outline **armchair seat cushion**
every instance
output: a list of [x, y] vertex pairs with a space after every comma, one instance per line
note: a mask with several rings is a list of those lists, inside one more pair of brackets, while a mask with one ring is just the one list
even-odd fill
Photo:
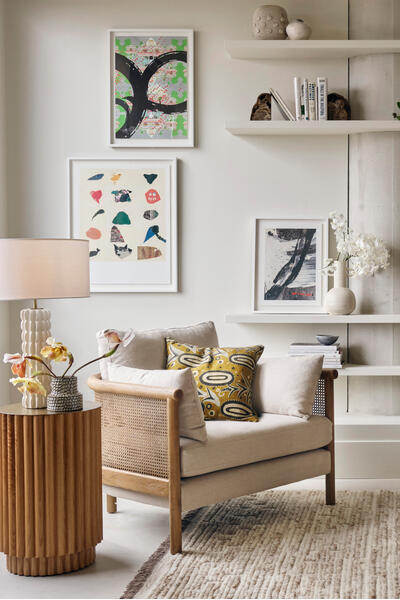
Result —
[[249, 422], [211, 421], [207, 422], [207, 443], [202, 443], [186, 438], [181, 438], [181, 474], [182, 478], [191, 477], [270, 459], [291, 455], [320, 448], [328, 444], [332, 438], [332, 423], [324, 416], [313, 416], [307, 421], [297, 417], [263, 413], [257, 423]]

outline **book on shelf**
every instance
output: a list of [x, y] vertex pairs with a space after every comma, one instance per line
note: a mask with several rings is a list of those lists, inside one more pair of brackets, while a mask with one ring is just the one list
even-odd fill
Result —
[[316, 120], [316, 88], [316, 84], [313, 82], [309, 82], [308, 84], [308, 88], [309, 110], [309, 119], [312, 120]]
[[317, 77], [317, 87], [318, 109], [318, 120], [327, 120], [327, 84], [328, 86], [327, 78], [323, 77]]
[[293, 121], [297, 120], [293, 114], [278, 92], [274, 89], [270, 87], [270, 93], [272, 98], [275, 102], [282, 114], [287, 120]]
[[301, 105], [301, 82], [299, 77], [294, 77], [294, 88], [295, 108], [295, 112], [296, 120], [301, 120], [302, 118]]
[[301, 81], [301, 108], [302, 116], [303, 120], [309, 120], [309, 106], [308, 85], [308, 81], [305, 77]]
[[290, 347], [290, 351], [297, 351], [311, 353], [334, 353], [340, 350], [340, 343], [336, 343], [331, 345], [323, 345], [319, 343], [303, 343], [291, 343]]

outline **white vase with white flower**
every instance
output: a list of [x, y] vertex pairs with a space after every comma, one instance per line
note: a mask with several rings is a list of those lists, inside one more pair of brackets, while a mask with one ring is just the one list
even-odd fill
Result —
[[356, 299], [354, 293], [348, 287], [347, 281], [349, 277], [365, 277], [374, 276], [378, 271], [386, 269], [389, 265], [389, 252], [382, 241], [372, 234], [361, 234], [355, 235], [353, 230], [349, 228], [348, 223], [343, 214], [332, 212], [330, 216], [332, 229], [335, 235], [337, 251], [337, 259], [329, 259], [325, 268], [325, 274], [334, 276], [334, 286], [326, 295], [325, 308], [329, 314], [343, 315], [351, 314], [356, 306]]

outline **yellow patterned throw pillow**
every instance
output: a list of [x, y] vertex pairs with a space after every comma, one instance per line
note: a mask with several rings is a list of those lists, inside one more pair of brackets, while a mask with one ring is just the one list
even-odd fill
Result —
[[258, 417], [252, 405], [252, 394], [256, 365], [265, 347], [260, 346], [233, 348], [206, 348], [180, 343], [167, 338], [167, 369], [183, 369], [191, 366], [206, 421], [207, 420], [225, 420], [258, 421]]

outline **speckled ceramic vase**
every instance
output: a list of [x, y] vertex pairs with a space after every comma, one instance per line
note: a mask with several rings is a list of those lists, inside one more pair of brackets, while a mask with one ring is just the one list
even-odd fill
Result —
[[51, 379], [51, 385], [50, 392], [47, 398], [47, 410], [54, 412], [72, 412], [81, 410], [83, 406], [82, 394], [78, 392], [77, 383], [77, 378], [74, 376], [68, 376], [64, 377], [56, 377]]
[[350, 314], [355, 310], [356, 304], [356, 299], [354, 293], [347, 286], [347, 266], [345, 261], [335, 261], [336, 269], [334, 273], [334, 286], [327, 294], [325, 304], [325, 308], [329, 314], [340, 315], [345, 315]]
[[275, 5], [263, 5], [256, 9], [253, 15], [253, 34], [256, 39], [265, 40], [281, 40], [286, 39], [286, 28], [288, 24], [288, 16], [285, 9], [283, 7]]

